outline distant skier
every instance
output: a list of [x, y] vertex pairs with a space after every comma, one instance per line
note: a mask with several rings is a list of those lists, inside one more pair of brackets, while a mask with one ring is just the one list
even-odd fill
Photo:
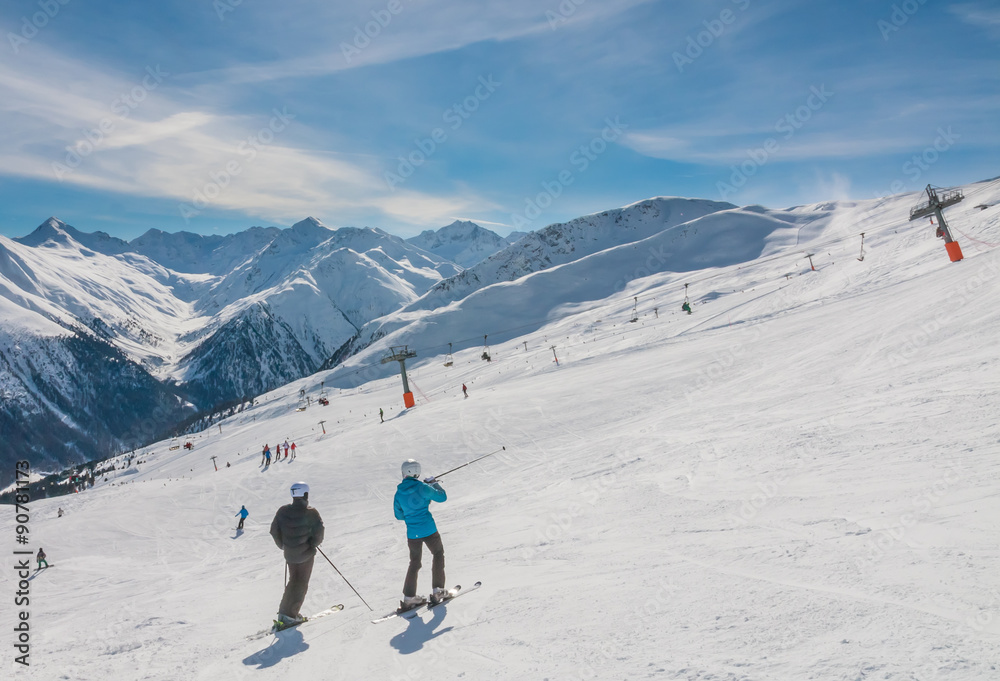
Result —
[[324, 536], [324, 526], [318, 511], [308, 505], [309, 485], [303, 482], [296, 482], [290, 487], [292, 503], [279, 508], [271, 524], [270, 533], [278, 547], [283, 550], [289, 576], [278, 611], [277, 621], [280, 628], [303, 621], [300, 610], [307, 591], [317, 547], [322, 543]]
[[426, 478], [422, 483], [419, 479], [421, 469], [420, 464], [410, 458], [400, 466], [403, 479], [399, 484], [394, 497], [394, 514], [396, 519], [405, 521], [409, 554], [409, 563], [403, 587], [403, 599], [400, 604], [400, 610], [407, 610], [426, 602], [425, 598], [416, 595], [418, 575], [420, 569], [423, 545], [426, 544], [433, 557], [432, 570], [432, 603], [445, 599], [445, 560], [442, 540], [429, 509], [431, 500], [440, 503], [447, 500], [447, 493], [433, 477]]
[[468, 398], [468, 392], [467, 387], [463, 382], [462, 387], [462, 391], [464, 395], [465, 398]]
[[686, 312], [690, 315], [691, 313], [692, 315], [692, 310], [690, 305], [686, 300], [682, 305], [682, 310]]
[[290, 448], [291, 454], [291, 459], [293, 460], [295, 459], [296, 449], [296, 445], [293, 441]]
[[40, 547], [36, 557], [38, 564], [38, 568], [40, 571], [43, 567], [43, 562], [46, 569], [50, 566], [47, 561], [47, 557], [43, 549]]
[[269, 467], [269, 466], [271, 462], [271, 453], [269, 448], [265, 446], [265, 468]]
[[284, 458], [287, 459], [289, 455], [289, 443], [287, 439], [286, 440], [283, 445], [284, 449]]
[[265, 465], [265, 460], [267, 453], [268, 449], [268, 445], [266, 444], [265, 444], [262, 449], [262, 458], [261, 465]]
[[58, 517], [60, 517], [61, 518], [64, 514], [64, 512], [62, 508], [58, 508]]
[[250, 513], [246, 510], [245, 506], [241, 506], [241, 510], [235, 515], [240, 517], [240, 520], [236, 529], [241, 530], [244, 528], [244, 522]]
[[380, 423], [384, 423], [384, 412], [382, 408], [380, 408], [379, 411], [380, 419]]

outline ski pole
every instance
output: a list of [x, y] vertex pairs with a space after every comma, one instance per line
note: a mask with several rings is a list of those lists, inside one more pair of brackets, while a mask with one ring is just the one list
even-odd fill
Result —
[[323, 557], [330, 563], [333, 568], [344, 580], [352, 590], [362, 601], [370, 611], [374, 611], [371, 607], [360, 595], [357, 591], [344, 576], [336, 566], [332, 562], [321, 549], [317, 546], [316, 548]]
[[450, 473], [458, 470], [483, 459], [496, 454], [501, 451], [505, 451], [505, 446], [502, 446], [500, 449], [496, 450], [459, 466], [439, 475], [434, 476], [435, 479], [438, 479]]

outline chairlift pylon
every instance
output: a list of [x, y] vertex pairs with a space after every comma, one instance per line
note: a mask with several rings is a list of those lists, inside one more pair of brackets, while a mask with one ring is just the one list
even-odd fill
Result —
[[445, 363], [444, 364], [445, 367], [450, 367], [453, 365], [452, 344], [453, 343], [449, 342], [449, 350], [447, 354]]
[[487, 339], [488, 339], [488, 334], [484, 334], [484, 349], [480, 359], [489, 362], [491, 361], [491, 357], [490, 350]]

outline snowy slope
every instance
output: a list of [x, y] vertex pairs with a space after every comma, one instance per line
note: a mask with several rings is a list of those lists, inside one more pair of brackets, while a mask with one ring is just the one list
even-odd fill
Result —
[[480, 288], [497, 282], [512, 281], [536, 271], [575, 260], [600, 251], [640, 240], [674, 226], [720, 210], [735, 208], [732, 204], [699, 199], [660, 197], [635, 203], [625, 207], [578, 218], [566, 223], [558, 223], [525, 235], [514, 243], [474, 266], [435, 285], [417, 301], [407, 306], [408, 310], [433, 309], [461, 299]]
[[456, 221], [437, 230], [426, 230], [418, 235], [407, 240], [407, 242], [466, 268], [473, 266], [489, 256], [508, 246], [511, 242], [493, 232], [470, 221]]
[[[56, 567], [31, 580], [32, 667], [13, 669], [13, 678], [47, 679], [636, 679], [995, 679], [1000, 637], [1000, 575], [995, 568], [1000, 527], [1000, 359], [996, 338], [1000, 331], [1000, 182], [966, 187], [970, 200], [948, 212], [967, 259], [951, 264], [928, 224], [905, 222], [911, 196], [886, 200], [874, 214], [867, 204], [801, 206], [785, 216], [796, 232], [779, 232], [750, 265], [638, 277], [620, 294], [569, 308], [538, 330], [494, 346], [494, 362], [481, 362], [478, 348], [456, 352], [452, 368], [428, 353], [412, 363], [411, 375], [422, 393], [417, 409], [403, 410], [397, 376], [330, 393], [331, 405], [295, 412], [300, 387], [314, 395], [337, 371], [306, 378], [265, 396], [255, 407], [195, 437], [191, 454], [160, 442], [91, 492], [32, 504], [31, 549], [43, 546]], [[373, 615], [321, 557], [316, 562], [305, 611], [342, 601], [345, 611], [274, 638], [243, 639], [266, 625], [280, 600], [283, 566], [266, 528], [293, 480], [306, 480], [327, 527], [323, 550], [378, 613], [393, 606], [405, 572], [405, 534], [390, 512], [400, 461], [412, 455], [433, 475], [503, 446], [507, 450], [443, 479], [450, 500], [432, 508], [445, 541], [449, 584], [484, 580], [483, 589], [414, 620], [369, 624]], [[259, 469], [260, 446], [287, 437], [298, 443], [298, 459]], [[693, 284], [694, 315], [680, 313], [682, 280]], [[241, 503], [251, 512], [244, 534], [232, 530]], [[13, 570], [0, 571], [0, 589], [14, 593]], [[868, 218], [865, 259], [861, 260], [857, 230]], [[0, 532], [13, 535], [13, 515], [4, 513]], [[634, 294], [640, 295], [639, 321], [630, 324]], [[815, 252], [812, 272], [799, 248]], [[11, 651], [12, 634], [7, 627], [0, 644]], [[419, 584], [428, 587], [428, 559]]]

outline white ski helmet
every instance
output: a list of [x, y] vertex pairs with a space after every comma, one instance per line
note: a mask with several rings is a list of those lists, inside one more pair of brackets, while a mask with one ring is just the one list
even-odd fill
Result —
[[402, 475], [404, 479], [410, 477], [419, 478], [421, 471], [420, 463], [412, 459], [409, 459], [402, 464], [401, 469]]
[[290, 489], [292, 498], [303, 497], [309, 492], [309, 487], [307, 483], [303, 482], [297, 482], [292, 484]]

